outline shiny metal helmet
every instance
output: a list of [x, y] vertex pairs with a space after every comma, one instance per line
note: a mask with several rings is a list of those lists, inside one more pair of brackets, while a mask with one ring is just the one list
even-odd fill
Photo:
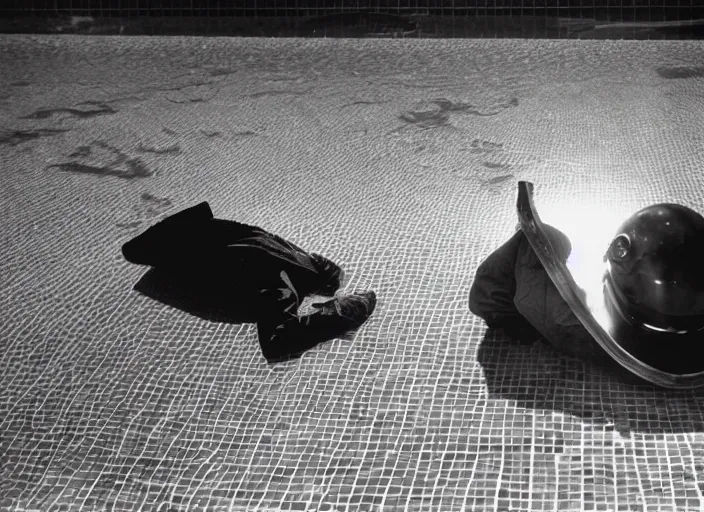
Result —
[[704, 217], [689, 208], [676, 204], [656, 204], [642, 209], [631, 216], [618, 228], [604, 255], [604, 270], [600, 285], [588, 290], [580, 288], [553, 246], [533, 204], [533, 184], [520, 181], [517, 207], [521, 227], [539, 259], [563, 298], [590, 334], [612, 358], [636, 375], [656, 385], [673, 388], [691, 388], [704, 386]]

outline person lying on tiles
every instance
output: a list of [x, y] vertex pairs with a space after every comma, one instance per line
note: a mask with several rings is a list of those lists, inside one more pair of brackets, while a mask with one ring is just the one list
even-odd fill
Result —
[[[178, 280], [185, 276], [201, 290], [219, 294], [227, 308], [248, 308], [245, 316], [256, 322], [259, 341], [263, 355], [270, 362], [282, 361], [299, 355], [320, 343], [343, 335], [360, 327], [372, 314], [377, 303], [374, 291], [333, 296], [340, 286], [344, 274], [339, 266], [319, 254], [308, 253], [295, 245], [258, 227], [215, 218], [207, 202], [203, 202], [165, 218], [122, 246], [122, 253], [126, 260], [134, 264], [151, 266]], [[326, 301], [312, 304], [315, 312], [300, 316], [298, 311], [305, 297], [311, 295], [333, 297]]]

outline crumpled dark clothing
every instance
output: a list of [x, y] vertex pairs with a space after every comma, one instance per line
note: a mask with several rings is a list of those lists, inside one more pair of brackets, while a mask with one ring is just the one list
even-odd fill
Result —
[[[532, 343], [542, 338], [559, 351], [575, 357], [600, 363], [610, 361], [610, 357], [592, 337], [574, 314], [551, 280], [523, 232], [519, 229], [509, 240], [491, 254], [479, 267], [470, 290], [469, 301], [470, 311], [484, 320], [490, 328], [500, 328], [509, 336], [525, 343]], [[562, 262], [566, 262], [571, 252], [571, 244], [567, 236], [552, 226], [545, 225], [546, 231]]]
[[325, 288], [331, 280], [333, 285], [329, 292], [334, 292], [339, 282], [335, 282], [335, 269], [330, 268], [329, 260], [307, 252], [290, 242], [261, 228], [234, 221], [214, 218], [208, 202], [201, 202], [164, 219], [123, 245], [122, 251], [125, 258], [132, 263], [155, 267], [187, 269], [191, 272], [197, 271], [202, 277], [236, 284], [240, 294], [250, 294], [253, 300], [258, 300], [259, 290], [280, 287], [279, 271], [285, 271], [302, 295]]
[[305, 297], [318, 294], [332, 297], [340, 286], [344, 273], [338, 265], [321, 255], [307, 252], [294, 244], [261, 228], [237, 222], [214, 218], [208, 202], [202, 202], [163, 219], [123, 245], [122, 252], [127, 261], [163, 270], [180, 279], [186, 274], [194, 292], [220, 297], [226, 308], [247, 310], [257, 324], [259, 341], [265, 358], [273, 362], [297, 356], [318, 344], [358, 328], [374, 312], [377, 296], [371, 291], [335, 297], [324, 303], [312, 304], [316, 311], [307, 315], [299, 315], [298, 310]]

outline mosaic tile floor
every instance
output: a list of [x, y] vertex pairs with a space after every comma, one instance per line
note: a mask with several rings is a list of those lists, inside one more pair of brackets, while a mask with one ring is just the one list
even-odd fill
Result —
[[[658, 200], [677, 201], [703, 211], [704, 46], [699, 42], [311, 40], [4, 36], [0, 39], [0, 234], [0, 510], [323, 510], [532, 510], [698, 511], [704, 509], [704, 391], [674, 392], [650, 388], [559, 355], [541, 343], [526, 347], [490, 331], [467, 310], [468, 292], [476, 265], [514, 231], [516, 181], [534, 181], [541, 217], [589, 247], [591, 230]], [[206, 199], [217, 216], [259, 225], [340, 262], [350, 277], [347, 289], [376, 289], [379, 300], [375, 314], [352, 340], [334, 340], [289, 363], [269, 366], [260, 354], [253, 325], [210, 322], [154, 301], [132, 290], [146, 270], [123, 262], [119, 246], [159, 218]]]

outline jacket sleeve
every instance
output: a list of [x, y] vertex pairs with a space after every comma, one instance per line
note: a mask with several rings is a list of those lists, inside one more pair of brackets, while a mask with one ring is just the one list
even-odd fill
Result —
[[516, 279], [515, 270], [518, 251], [524, 238], [523, 232], [519, 230], [506, 242], [481, 263], [477, 270], [469, 294], [469, 308], [471, 312], [483, 319], [490, 328], [501, 328], [510, 336], [517, 339], [532, 342], [541, 336], [528, 321], [519, 313], [514, 302], [514, 298], [516, 291]]

